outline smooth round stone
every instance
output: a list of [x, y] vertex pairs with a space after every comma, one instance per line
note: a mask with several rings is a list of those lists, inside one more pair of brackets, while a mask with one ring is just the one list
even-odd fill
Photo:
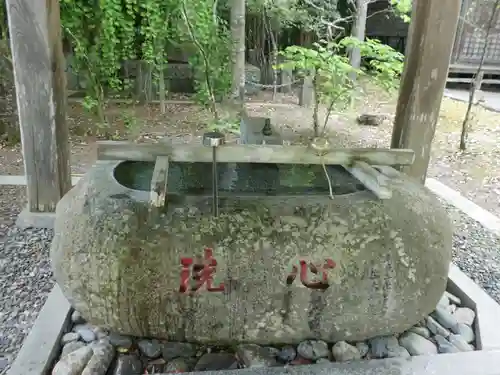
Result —
[[445, 291], [445, 294], [448, 298], [450, 302], [451, 303], [452, 303], [459, 306], [462, 304], [461, 299], [459, 298], [447, 291]]
[[79, 312], [75, 310], [72, 314], [71, 316], [71, 320], [75, 325], [80, 324], [84, 324], [85, 322], [85, 320]]
[[165, 365], [164, 370], [165, 373], [180, 373], [189, 372], [191, 367], [189, 363], [187, 362], [185, 358], [176, 358], [171, 360]]
[[242, 344], [237, 347], [236, 354], [240, 361], [244, 364], [245, 368], [249, 368], [272, 367], [277, 364], [276, 357], [276, 353], [260, 346], [255, 344]]
[[115, 351], [114, 347], [108, 342], [106, 340], [102, 340], [102, 341], [91, 344], [93, 354], [90, 360], [85, 367], [81, 375], [106, 375], [108, 369], [113, 359], [114, 359]]
[[449, 329], [453, 330], [458, 324], [457, 318], [447, 309], [442, 308], [438, 307], [433, 313], [432, 315], [440, 325], [447, 329]]
[[137, 375], [143, 373], [143, 365], [140, 359], [136, 355], [126, 354], [124, 355], [120, 355], [118, 356], [111, 375]]
[[409, 329], [409, 332], [412, 332], [418, 334], [427, 339], [431, 337], [431, 334], [428, 328], [424, 327], [416, 326]]
[[140, 340], [137, 344], [140, 350], [145, 356], [149, 358], [154, 359], [160, 356], [162, 352], [162, 347], [161, 343], [157, 340]]
[[441, 353], [456, 353], [460, 352], [460, 350], [446, 339], [442, 336], [436, 334], [435, 338], [438, 348], [438, 352]]
[[438, 354], [437, 346], [427, 339], [415, 333], [411, 332], [406, 332], [401, 336], [399, 340], [399, 344], [407, 350], [410, 354], [415, 356], [422, 355], [427, 355]]
[[465, 324], [461, 323], [462, 324], [458, 324], [456, 331], [453, 333], [459, 334], [466, 342], [470, 344], [471, 343], [475, 340], [475, 335], [473, 329], [469, 326]]
[[393, 347], [389, 348], [387, 357], [390, 358], [404, 358], [409, 357], [411, 356], [407, 349], [399, 345], [397, 347]]
[[61, 358], [67, 355], [72, 352], [77, 350], [87, 345], [84, 343], [80, 341], [71, 341], [73, 342], [69, 342], [63, 346], [61, 354]]
[[165, 360], [168, 361], [172, 359], [180, 357], [183, 358], [187, 358], [195, 356], [197, 351], [197, 347], [191, 343], [181, 342], [166, 342], [162, 344], [162, 355]]
[[81, 374], [87, 364], [91, 358], [93, 354], [93, 350], [88, 346], [84, 346], [68, 354], [60, 359], [55, 365], [51, 373], [53, 375]]
[[327, 343], [323, 341], [319, 340], [307, 340], [300, 343], [297, 348], [297, 351], [300, 356], [306, 359], [312, 360], [316, 360], [320, 358], [325, 358], [329, 356], [330, 352]]
[[79, 340], [80, 336], [80, 334], [76, 332], [67, 332], [61, 339], [61, 344], [64, 345], [70, 342], [71, 342]]
[[[432, 334], [436, 335], [440, 335], [446, 338], [450, 335], [450, 331], [445, 328], [432, 317], [430, 316], [429, 316], [426, 318], [427, 322], [427, 327]], [[459, 325], [455, 326], [456, 327]]]
[[117, 347], [123, 348], [125, 349], [129, 349], [132, 347], [133, 343], [132, 339], [128, 336], [121, 335], [113, 332], [109, 335], [109, 340], [111, 344]]
[[437, 306], [440, 307], [445, 307], [445, 308], [449, 306], [450, 302], [450, 301], [447, 295], [445, 294], [443, 294], [438, 302]]
[[452, 344], [459, 349], [459, 350], [464, 352], [469, 351], [473, 351], [474, 349], [461, 335], [453, 334], [449, 337], [450, 344], [451, 343]]
[[277, 354], [276, 356], [279, 361], [285, 363], [291, 362], [292, 361], [296, 358], [297, 354], [295, 347], [291, 346], [286, 346], [282, 348], [281, 348]]
[[366, 356], [370, 349], [368, 345], [366, 343], [362, 342], [358, 342], [357, 344], [356, 342], [356, 347], [360, 353], [361, 356], [364, 357]]
[[332, 349], [332, 353], [334, 358], [337, 362], [343, 362], [347, 361], [360, 360], [362, 356], [357, 347], [349, 344], [344, 341], [339, 341], [333, 345]]
[[382, 337], [377, 337], [370, 340], [369, 341], [371, 358], [378, 358], [378, 359], [387, 357], [391, 348], [395, 348], [399, 346], [397, 338], [393, 336], [380, 336]]
[[476, 314], [475, 313], [472, 309], [464, 307], [460, 307], [462, 308], [457, 308], [453, 315], [459, 323], [465, 324], [469, 326], [472, 326], [474, 322]]
[[81, 339], [85, 342], [89, 343], [93, 341], [97, 338], [94, 332], [90, 326], [86, 325], [78, 325], [73, 328], [74, 332], [78, 333]]
[[234, 355], [230, 353], [221, 352], [217, 353], [207, 353], [201, 356], [198, 360], [194, 368], [194, 371], [217, 371], [235, 369], [238, 367], [238, 363]]

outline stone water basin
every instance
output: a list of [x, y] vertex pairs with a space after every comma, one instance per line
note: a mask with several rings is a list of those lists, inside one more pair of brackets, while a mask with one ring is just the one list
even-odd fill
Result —
[[218, 217], [212, 216], [211, 163], [171, 163], [169, 170], [167, 206], [161, 212], [149, 205], [149, 189], [154, 163], [99, 161], [59, 203], [51, 255], [56, 280], [72, 305], [91, 324], [126, 335], [203, 343], [224, 343], [283, 344], [315, 339], [331, 342], [364, 340], [372, 337], [403, 333], [434, 310], [445, 289], [451, 256], [451, 225], [445, 210], [430, 191], [401, 174], [392, 177], [392, 199], [379, 200], [340, 166], [327, 167], [332, 186], [332, 200], [323, 166], [251, 164], [237, 165], [221, 164], [219, 168], [220, 196]]

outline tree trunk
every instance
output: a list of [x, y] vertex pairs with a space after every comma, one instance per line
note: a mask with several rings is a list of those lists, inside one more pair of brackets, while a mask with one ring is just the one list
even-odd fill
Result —
[[486, 29], [480, 62], [477, 69], [474, 79], [471, 84], [469, 95], [469, 100], [467, 110], [462, 124], [462, 128], [459, 148], [463, 151], [466, 150], [467, 144], [466, 146], [470, 124], [470, 116], [475, 97], [476, 90], [480, 89], [483, 73], [482, 71], [486, 56], [488, 44], [488, 40], [495, 24], [496, 17], [498, 12], [497, 11], [500, 4], [500, 0], [496, 0], [493, 6], [491, 14]]
[[[356, 0], [356, 14], [352, 31], [351, 36], [363, 42], [365, 38], [365, 33], [367, 17], [368, 0]], [[353, 48], [350, 53], [350, 63], [353, 68], [359, 69], [361, 64], [361, 54], [359, 48]], [[356, 73], [352, 71], [351, 75], [351, 79], [356, 80]]]
[[164, 76], [165, 66], [163, 60], [160, 64], [159, 75], [159, 90], [160, 110], [162, 114], [166, 114], [165, 93], [166, 90], [165, 85], [165, 74]]
[[232, 93], [233, 98], [238, 98], [243, 103], [245, 91], [245, 0], [231, 0], [231, 22], [232, 44], [232, 59], [233, 63], [232, 72]]

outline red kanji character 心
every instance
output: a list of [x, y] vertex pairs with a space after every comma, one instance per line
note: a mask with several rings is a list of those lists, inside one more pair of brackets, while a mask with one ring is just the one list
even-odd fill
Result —
[[213, 255], [213, 250], [209, 248], [205, 248], [204, 253], [204, 259], [199, 259], [198, 257], [196, 264], [192, 258], [181, 258], [181, 280], [179, 292], [183, 293], [190, 292], [194, 292], [200, 289], [204, 285], [206, 285], [206, 290], [210, 292], [224, 291], [224, 284], [220, 282], [219, 286], [213, 286], [213, 276], [216, 270], [217, 262]]
[[[326, 270], [335, 268], [336, 264], [333, 260], [327, 259], [322, 266], [318, 266], [311, 263], [308, 264], [305, 260], [299, 260], [300, 268], [300, 279], [303, 285], [308, 288], [315, 289], [325, 289], [329, 287], [328, 280]], [[297, 266], [293, 264], [292, 272], [288, 276], [286, 281], [287, 285], [291, 285], [294, 281], [299, 271]], [[312, 273], [317, 275], [321, 274], [321, 280], [309, 281], [308, 278], [308, 271], [312, 272]]]

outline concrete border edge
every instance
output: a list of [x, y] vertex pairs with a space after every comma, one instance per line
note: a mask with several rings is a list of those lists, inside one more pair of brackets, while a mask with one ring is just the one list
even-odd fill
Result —
[[427, 177], [425, 185], [428, 189], [436, 195], [457, 208], [473, 219], [482, 224], [486, 228], [493, 232], [500, 237], [500, 218], [494, 215], [471, 201], [465, 197], [459, 192], [442, 183], [437, 180]]
[[56, 284], [51, 291], [34, 324], [28, 335], [25, 339], [19, 352], [10, 369], [7, 374], [10, 375], [45, 375], [56, 358], [58, 353], [60, 340], [69, 324], [72, 308], [57, 284]]
[[31, 212], [27, 207], [21, 211], [16, 220], [16, 226], [21, 229], [34, 228], [54, 229], [56, 214], [53, 212]]
[[498, 323], [500, 316], [500, 305], [492, 298], [478, 285], [464, 273], [455, 265], [451, 264], [449, 272], [447, 290], [461, 299], [464, 304], [475, 308], [477, 317], [475, 325], [475, 329], [477, 333], [477, 346], [483, 350], [500, 350], [500, 326]]
[[388, 359], [339, 363], [306, 365], [285, 367], [275, 367], [253, 368], [234, 370], [197, 372], [185, 373], [191, 375], [387, 375], [391, 374], [404, 375], [426, 375], [431, 374], [450, 375], [499, 375], [500, 351], [485, 351], [483, 352], [466, 352], [450, 354], [442, 354], [430, 356], [418, 356], [405, 359]]

